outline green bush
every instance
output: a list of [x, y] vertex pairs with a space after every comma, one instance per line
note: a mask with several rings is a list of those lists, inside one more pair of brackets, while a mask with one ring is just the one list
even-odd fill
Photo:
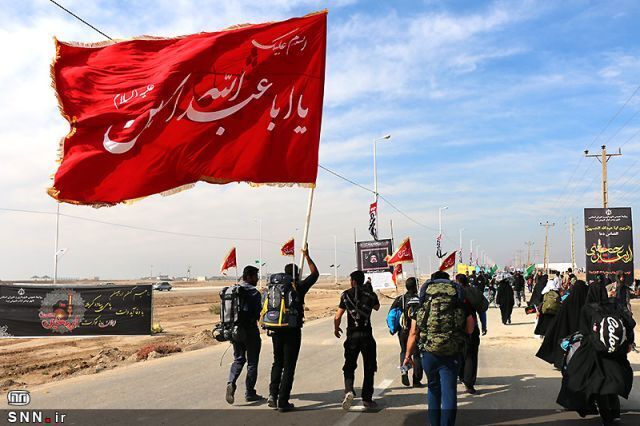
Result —
[[215, 303], [210, 306], [209, 311], [214, 315], [219, 315], [221, 310], [220, 305], [219, 303]]

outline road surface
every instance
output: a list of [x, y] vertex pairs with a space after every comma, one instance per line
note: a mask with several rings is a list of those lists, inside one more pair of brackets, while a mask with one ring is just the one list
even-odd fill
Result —
[[[303, 342], [291, 400], [301, 410], [291, 413], [276, 413], [264, 404], [248, 404], [243, 402], [244, 374], [238, 385], [235, 407], [229, 406], [224, 399], [228, 370], [232, 357], [227, 344], [139, 363], [93, 375], [72, 378], [31, 389], [30, 409], [46, 409], [69, 413], [69, 417], [78, 419], [91, 413], [92, 424], [102, 424], [95, 419], [113, 424], [155, 424], [215, 424], [214, 420], [230, 420], [222, 424], [267, 423], [271, 417], [280, 424], [326, 425], [331, 424], [426, 424], [426, 389], [405, 388], [400, 382], [399, 363], [399, 347], [396, 336], [389, 336], [384, 319], [389, 307], [384, 305], [373, 318], [374, 331], [378, 344], [378, 368], [375, 397], [381, 406], [376, 413], [364, 413], [359, 402], [348, 413], [340, 409], [343, 385], [341, 368], [343, 363], [342, 342], [333, 336], [332, 317], [306, 323], [303, 332]], [[562, 412], [555, 402], [560, 383], [560, 373], [534, 356], [540, 342], [532, 337], [534, 317], [523, 314], [523, 309], [515, 309], [511, 326], [501, 325], [498, 310], [492, 307], [489, 311], [489, 334], [483, 338], [480, 350], [480, 369], [476, 395], [467, 395], [459, 384], [459, 424], [548, 424], [561, 421], [573, 424], [579, 419], [575, 413]], [[270, 339], [264, 335], [259, 371], [258, 391], [266, 396], [272, 352]], [[640, 406], [640, 355], [633, 353], [630, 358], [634, 368], [634, 389], [629, 401], [623, 401], [623, 408], [639, 412]], [[75, 409], [115, 409], [139, 410], [101, 413], [69, 411]], [[624, 424], [637, 424], [639, 417], [632, 412], [623, 416]], [[578, 424], [598, 424], [596, 417]], [[361, 379], [361, 370], [357, 370], [357, 385]], [[122, 415], [129, 419], [122, 423]]]

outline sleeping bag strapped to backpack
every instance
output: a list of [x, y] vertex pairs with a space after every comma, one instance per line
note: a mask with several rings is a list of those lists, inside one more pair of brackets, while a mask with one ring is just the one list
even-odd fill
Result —
[[456, 286], [450, 281], [435, 281], [428, 284], [425, 294], [425, 300], [417, 315], [417, 325], [420, 331], [420, 337], [419, 346], [420, 350], [443, 356], [451, 356], [460, 353], [464, 347], [465, 341], [465, 316], [460, 295]]
[[262, 299], [262, 309], [260, 317], [263, 328], [270, 330], [275, 330], [299, 327], [299, 314], [298, 309], [300, 309], [297, 292], [291, 276], [283, 273], [280, 273], [271, 275], [267, 289], [263, 294]]
[[624, 345], [627, 340], [626, 329], [620, 312], [606, 312], [600, 306], [594, 309], [591, 320], [591, 329], [589, 334], [589, 338], [595, 350], [599, 352], [612, 353], [616, 352]]
[[543, 300], [542, 309], [541, 307], [542, 314], [556, 315], [560, 308], [561, 304], [561, 299], [559, 293], [556, 291], [552, 290], [544, 295]]
[[239, 342], [243, 340], [243, 333], [240, 326], [238, 326], [240, 318], [240, 313], [243, 307], [243, 291], [240, 285], [231, 286], [223, 288], [220, 293], [220, 323], [215, 326], [213, 331], [213, 335], [215, 339], [222, 342], [227, 341]]

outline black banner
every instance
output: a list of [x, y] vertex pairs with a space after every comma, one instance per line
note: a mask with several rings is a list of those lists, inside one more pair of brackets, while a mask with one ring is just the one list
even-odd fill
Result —
[[384, 239], [382, 240], [357, 242], [357, 263], [358, 269], [367, 272], [392, 272], [392, 269], [385, 260], [385, 256], [393, 254], [393, 245], [391, 239]]
[[633, 279], [634, 269], [632, 222], [631, 208], [584, 208], [586, 266], [587, 280], [594, 280], [598, 274], [613, 274], [622, 272], [626, 275], [625, 283], [631, 283]]
[[64, 286], [20, 285], [0, 285], [0, 337], [82, 336], [93, 335], [151, 335], [152, 307], [152, 285], [118, 286]]

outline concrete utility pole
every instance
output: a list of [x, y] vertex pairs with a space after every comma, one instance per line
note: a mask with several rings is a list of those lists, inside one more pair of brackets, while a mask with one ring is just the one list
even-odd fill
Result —
[[540, 226], [546, 227], [545, 228], [545, 238], [544, 251], [543, 268], [548, 275], [548, 238], [549, 228], [555, 226], [555, 223], [550, 223], [547, 221], [544, 223], [540, 222]]
[[610, 158], [616, 156], [622, 156], [620, 147], [618, 153], [608, 154], [606, 150], [606, 145], [601, 145], [601, 154], [592, 154], [590, 155], [588, 150], [585, 150], [585, 157], [589, 157], [596, 158], [601, 162], [602, 166], [602, 186], [603, 208], [608, 208], [608, 192], [607, 169], [607, 164]]
[[573, 219], [574, 218], [570, 217], [569, 225], [570, 237], [570, 241], [571, 247], [570, 245], [571, 253], [571, 259], [572, 269], [575, 273], [576, 263], [575, 249], [574, 230], [574, 226]]
[[531, 246], [534, 245], [534, 242], [530, 241], [524, 242], [526, 243], [524, 244], [528, 246], [527, 261], [527, 268], [530, 264], [531, 266]]

